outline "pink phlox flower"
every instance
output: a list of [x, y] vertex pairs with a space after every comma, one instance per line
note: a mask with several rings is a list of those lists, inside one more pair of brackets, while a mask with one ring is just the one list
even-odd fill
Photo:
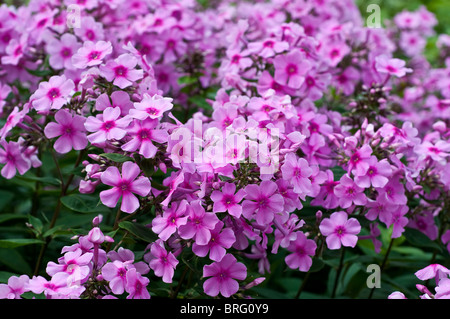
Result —
[[102, 75], [110, 82], [122, 89], [132, 86], [134, 82], [143, 78], [143, 70], [135, 68], [137, 64], [138, 60], [131, 54], [126, 53], [121, 55], [116, 59], [107, 61], [105, 65], [101, 65], [99, 69]]
[[450, 270], [447, 268], [439, 264], [431, 264], [420, 270], [415, 273], [416, 277], [423, 281], [425, 281], [429, 279], [435, 279], [436, 284], [439, 284], [439, 281], [444, 278], [448, 278], [450, 274]]
[[413, 71], [411, 68], [405, 68], [405, 61], [397, 58], [390, 58], [384, 54], [379, 56], [375, 57], [375, 67], [377, 72], [384, 74], [392, 75], [400, 78]]
[[126, 249], [122, 247], [118, 247], [120, 248], [116, 251], [112, 251], [114, 250], [109, 251], [107, 255], [108, 257], [111, 261], [120, 261], [130, 266], [127, 267], [132, 267], [136, 268], [138, 272], [142, 274], [146, 274], [149, 272], [149, 268], [147, 264], [143, 261], [135, 262], [135, 256], [133, 252], [129, 249]]
[[146, 158], [152, 158], [156, 155], [158, 148], [151, 142], [153, 141], [162, 144], [168, 142], [168, 134], [166, 130], [162, 129], [155, 129], [159, 124], [159, 120], [153, 119], [148, 118], [142, 121], [138, 120], [134, 120], [132, 127], [128, 129], [128, 133], [131, 138], [128, 142], [122, 145], [122, 150], [129, 152], [134, 152], [139, 149], [138, 153]]
[[28, 285], [30, 278], [26, 275], [23, 275], [19, 276], [13, 276], [9, 277], [7, 284], [0, 284], [0, 299], [21, 299], [21, 295], [26, 292], [29, 291], [28, 286]]
[[127, 213], [134, 213], [140, 206], [139, 200], [133, 193], [137, 194], [140, 196], [147, 196], [151, 189], [151, 184], [149, 179], [144, 176], [138, 176], [141, 174], [141, 170], [138, 165], [130, 161], [123, 163], [121, 176], [118, 168], [114, 166], [110, 166], [102, 173], [101, 178], [102, 183], [106, 185], [113, 186], [113, 188], [108, 190], [102, 191], [100, 194], [100, 198], [103, 204], [109, 207], [115, 207], [121, 197], [122, 201], [120, 209]]
[[78, 49], [76, 53], [72, 57], [72, 62], [73, 66], [79, 69], [84, 69], [88, 67], [98, 66], [102, 63], [104, 58], [108, 55], [112, 53], [112, 47], [111, 42], [107, 42], [102, 40], [97, 42], [87, 41], [84, 42], [82, 47]]
[[213, 213], [222, 212], [227, 212], [231, 215], [237, 218], [241, 217], [242, 211], [242, 207], [240, 203], [245, 196], [245, 192], [243, 189], [239, 189], [236, 193], [236, 185], [233, 183], [225, 183], [223, 186], [221, 191], [215, 190], [211, 193], [210, 198], [214, 202], [213, 207]]
[[76, 284], [70, 285], [67, 280], [67, 274], [63, 272], [58, 272], [51, 277], [50, 281], [41, 276], [33, 276], [30, 280], [28, 284], [28, 289], [35, 294], [39, 294], [44, 293], [47, 299], [60, 299], [79, 298], [80, 294], [85, 291], [85, 286]]
[[339, 181], [335, 181], [333, 171], [327, 169], [325, 173], [327, 174], [327, 178], [322, 184], [319, 193], [312, 199], [311, 204], [315, 206], [322, 206], [327, 209], [333, 209], [339, 207], [339, 198], [336, 196], [334, 191], [336, 186], [339, 184]]
[[279, 194], [283, 196], [284, 204], [284, 211], [288, 213], [290, 213], [296, 210], [300, 210], [303, 206], [298, 193], [294, 192], [291, 182], [284, 179], [278, 179], [276, 182], [278, 189]]
[[88, 140], [93, 144], [103, 145], [106, 141], [111, 140], [120, 140], [125, 137], [127, 133], [127, 129], [132, 120], [129, 116], [121, 117], [121, 109], [118, 107], [108, 107], [100, 114], [95, 117], [92, 116], [88, 117], [85, 123], [85, 127], [87, 131], [91, 132], [93, 133], [87, 136]]
[[337, 40], [333, 41], [327, 40], [323, 43], [322, 42], [319, 52], [322, 58], [328, 65], [332, 67], [336, 67], [344, 58], [346, 56], [351, 52], [351, 48], [342, 40]]
[[250, 220], [255, 217], [257, 223], [261, 225], [266, 225], [272, 221], [275, 213], [283, 212], [284, 202], [283, 198], [280, 194], [276, 193], [278, 188], [275, 182], [267, 180], [268, 181], [262, 181], [260, 185], [250, 184], [245, 187], [246, 197], [242, 205], [242, 212], [244, 217]]
[[197, 256], [201, 257], [205, 257], [209, 253], [209, 258], [214, 261], [218, 262], [222, 260], [226, 253], [226, 249], [228, 249], [236, 242], [236, 238], [232, 229], [227, 227], [224, 228], [224, 223], [219, 220], [216, 224], [213, 230], [211, 230], [211, 237], [209, 241], [206, 245], [200, 245], [195, 242], [192, 246], [192, 250]]
[[245, 265], [237, 261], [237, 260], [232, 254], [226, 254], [220, 262], [213, 262], [212, 264], [203, 266], [203, 277], [211, 277], [204, 282], [203, 287], [205, 293], [212, 297], [216, 297], [219, 293], [223, 296], [228, 298], [239, 291], [239, 284], [237, 280], [244, 280], [247, 276], [247, 269]]
[[409, 210], [408, 206], [404, 205], [402, 205], [392, 211], [391, 215], [391, 219], [389, 223], [387, 223], [387, 227], [389, 227], [393, 224], [393, 228], [391, 238], [397, 238], [401, 236], [405, 229], [404, 227], [407, 226], [409, 221], [407, 217], [405, 217]]
[[111, 107], [113, 108], [118, 107], [121, 109], [121, 116], [125, 116], [129, 114], [129, 110], [133, 108], [133, 104], [128, 93], [123, 91], [114, 91], [109, 97], [108, 94], [104, 93], [99, 96], [98, 97], [95, 102], [95, 107], [97, 111], [104, 111], [106, 108]]
[[114, 294], [120, 295], [124, 293], [127, 282], [127, 276], [128, 266], [131, 262], [126, 262], [115, 260], [114, 261], [107, 263], [102, 267], [101, 272], [103, 278], [109, 282], [109, 286]]
[[47, 264], [46, 273], [53, 277], [57, 273], [64, 273], [66, 276], [66, 280], [68, 284], [79, 284], [84, 282], [90, 274], [91, 268], [91, 261], [93, 257], [93, 253], [83, 253], [81, 249], [76, 249], [78, 250], [66, 252], [63, 257], [60, 258], [58, 264], [52, 261]]
[[88, 145], [88, 141], [86, 137], [84, 124], [86, 119], [84, 117], [77, 115], [73, 115], [68, 111], [64, 109], [60, 109], [55, 115], [56, 122], [51, 122], [45, 127], [44, 132], [45, 136], [50, 139], [59, 136], [54, 145], [55, 150], [59, 153], [67, 153], [71, 150], [82, 150]]
[[365, 175], [369, 167], [369, 160], [371, 156], [373, 150], [368, 144], [364, 144], [362, 147], [356, 150], [348, 150], [345, 152], [349, 155], [348, 168], [348, 172], [352, 172], [356, 176], [360, 176]]
[[298, 269], [299, 271], [306, 272], [311, 268], [312, 264], [312, 260], [311, 256], [314, 256], [316, 251], [317, 245], [315, 241], [307, 238], [303, 232], [298, 232], [295, 240], [290, 242], [292, 243], [286, 249], [292, 253], [285, 257], [285, 261], [289, 268], [294, 269]]
[[51, 67], [58, 70], [63, 69], [67, 69], [71, 70], [75, 69], [72, 63], [72, 57], [82, 45], [77, 41], [77, 39], [74, 35], [69, 33], [66, 33], [61, 36], [59, 40], [55, 38], [48, 40], [46, 44], [46, 51], [50, 54], [49, 63]]
[[426, 235], [432, 240], [436, 240], [438, 236], [438, 227], [435, 221], [435, 216], [432, 211], [424, 211], [419, 214], [415, 214], [409, 221], [408, 227], [420, 230], [420, 231]]
[[[98, 22], [91, 16], [82, 16], [80, 22], [80, 27], [74, 28], [75, 35], [79, 37], [83, 41], [90, 41], [94, 42], [97, 41], [104, 40], [104, 30], [102, 22]], [[80, 0], [85, 3], [81, 4], [77, 3], [76, 4], [87, 8], [90, 7], [95, 7], [97, 0]], [[76, 0], [76, 2], [81, 2], [78, 0]], [[74, 0], [70, 0], [73, 2]]]
[[332, 250], [339, 249], [343, 246], [348, 247], [355, 247], [358, 240], [357, 236], [361, 230], [361, 226], [356, 218], [348, 218], [348, 214], [343, 211], [339, 211], [331, 214], [330, 218], [323, 219], [319, 227], [320, 230], [323, 236], [326, 236], [326, 241], [328, 248]]
[[131, 109], [129, 115], [134, 118], [141, 120], [144, 120], [148, 118], [155, 119], [161, 118], [165, 112], [173, 109], [172, 98], [164, 97], [156, 94], [151, 96], [145, 92], [141, 101], [141, 102], [134, 103], [134, 109]]
[[7, 64], [14, 65], [18, 65], [23, 56], [27, 49], [28, 45], [28, 36], [25, 32], [19, 39], [14, 39], [16, 38], [11, 39], [6, 47], [5, 51], [5, 55], [2, 56], [1, 59], [2, 64], [7, 65]]
[[312, 170], [310, 167], [308, 162], [303, 158], [299, 158], [293, 153], [288, 153], [285, 157], [284, 163], [280, 168], [282, 173], [283, 179], [291, 182], [294, 187], [293, 189], [295, 193], [302, 194], [308, 193], [311, 186], [311, 180], [308, 178], [312, 175]]
[[364, 188], [368, 188], [371, 186], [375, 187], [380, 188], [384, 187], [387, 183], [392, 173], [392, 168], [387, 159], [383, 159], [379, 162], [375, 156], [371, 156], [367, 162], [369, 166], [365, 174], [366, 175], [359, 175], [355, 176], [355, 183], [360, 187]]
[[405, 194], [405, 188], [403, 184], [399, 181], [400, 176], [392, 176], [386, 185], [382, 188], [378, 188], [376, 189], [378, 193], [377, 200], [387, 204], [394, 205], [406, 205], [407, 201], [407, 198]]
[[[268, 257], [268, 253], [267, 248], [263, 246], [263, 244], [259, 241], [257, 241], [251, 246], [250, 253], [244, 253], [244, 257], [251, 259], [258, 260], [258, 272], [261, 274], [270, 273], [270, 263]], [[255, 239], [260, 240], [260, 237]]]
[[186, 200], [182, 200], [181, 202], [177, 202], [173, 201], [170, 207], [164, 210], [163, 214], [155, 217], [152, 222], [152, 229], [164, 242], [173, 234], [177, 231], [179, 227], [186, 224], [188, 220], [187, 212], [188, 204]]
[[434, 296], [435, 299], [450, 299], [450, 279], [448, 278], [442, 278], [439, 282], [435, 289], [436, 293]]
[[0, 145], [4, 149], [0, 148], [0, 164], [5, 164], [1, 170], [1, 174], [4, 178], [9, 179], [13, 178], [17, 172], [21, 175], [25, 174], [31, 167], [31, 162], [24, 157], [23, 150], [19, 143], [11, 141], [9, 143], [5, 140], [0, 140]]
[[126, 276], [126, 283], [125, 290], [129, 295], [125, 298], [130, 299], [151, 299], [150, 295], [147, 289], [147, 287], [150, 281], [147, 277], [143, 277], [135, 268], [132, 268], [127, 271]]
[[274, 219], [274, 223], [276, 226], [274, 233], [274, 242], [272, 246], [272, 253], [275, 254], [278, 252], [279, 247], [287, 248], [291, 242], [297, 239], [298, 230], [306, 223], [302, 220], [300, 220], [296, 214], [287, 214], [279, 215], [281, 214], [276, 214]]
[[162, 277], [162, 281], [166, 283], [172, 283], [172, 277], [173, 279], [175, 269], [179, 262], [178, 261], [172, 252], [168, 252], [164, 246], [164, 242], [159, 238], [157, 241], [149, 245], [150, 249], [150, 253], [146, 255], [146, 260], [149, 264], [150, 268], [154, 271], [155, 275], [159, 277]]
[[364, 188], [357, 186], [351, 177], [346, 174], [341, 177], [338, 185], [334, 186], [334, 193], [339, 199], [339, 206], [343, 208], [349, 208], [352, 204], [357, 205], [365, 205], [367, 202], [367, 198], [364, 192]]
[[37, 90], [33, 94], [30, 98], [32, 101], [32, 105], [38, 112], [42, 112], [46, 113], [51, 109], [59, 109], [65, 104], [69, 101], [70, 94], [71, 94], [75, 87], [73, 80], [67, 79], [65, 75], [57, 76], [51, 76], [48, 82], [40, 82]]
[[188, 219], [186, 224], [180, 226], [178, 230], [180, 237], [184, 239], [194, 239], [198, 245], [207, 245], [211, 238], [211, 230], [213, 230], [216, 224], [219, 220], [215, 213], [206, 212], [202, 205], [200, 200], [196, 200], [189, 204], [188, 209]]
[[248, 44], [248, 52], [260, 56], [264, 58], [269, 58], [274, 56], [279, 53], [289, 50], [289, 44], [285, 41], [280, 41], [274, 38], [268, 38], [262, 41], [253, 41]]
[[450, 154], [450, 143], [443, 140], [438, 140], [433, 143], [430, 141], [424, 141], [420, 144], [415, 147], [414, 151], [418, 156], [418, 161], [425, 160], [426, 158], [430, 158], [440, 164], [445, 165], [447, 162], [447, 158]]
[[282, 84], [294, 89], [299, 89], [305, 80], [305, 76], [311, 68], [311, 64], [299, 50], [294, 50], [284, 55], [279, 55], [274, 58], [273, 62], [275, 69], [275, 81]]

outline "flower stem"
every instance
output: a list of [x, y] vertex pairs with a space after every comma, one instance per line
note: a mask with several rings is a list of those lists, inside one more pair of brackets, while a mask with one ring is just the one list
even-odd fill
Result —
[[333, 289], [332, 293], [331, 298], [335, 298], [338, 284], [339, 278], [342, 271], [342, 269], [344, 265], [344, 259], [345, 251], [345, 247], [343, 247], [341, 251], [341, 254], [339, 264], [336, 275]]

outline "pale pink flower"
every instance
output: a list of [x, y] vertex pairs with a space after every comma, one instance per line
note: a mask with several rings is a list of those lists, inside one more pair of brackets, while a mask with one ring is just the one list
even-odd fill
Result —
[[86, 120], [85, 125], [86, 130], [93, 133], [87, 137], [90, 142], [94, 144], [102, 144], [109, 140], [121, 140], [127, 133], [127, 129], [132, 119], [127, 116], [120, 118], [121, 114], [121, 109], [118, 107], [108, 107], [100, 114], [95, 117], [91, 116]]
[[72, 56], [72, 62], [73, 66], [79, 69], [84, 69], [88, 67], [96, 66], [101, 64], [106, 56], [112, 53], [112, 47], [111, 42], [99, 41], [95, 43], [91, 41], [84, 41], [83, 47], [79, 48], [77, 52]]
[[343, 246], [350, 247], [355, 247], [358, 240], [357, 236], [361, 230], [361, 226], [356, 218], [348, 218], [348, 214], [345, 211], [336, 212], [331, 214], [330, 218], [323, 219], [319, 227], [322, 235], [326, 237], [326, 241], [328, 248], [332, 250], [339, 249]]
[[75, 88], [75, 84], [71, 79], [67, 79], [64, 74], [60, 76], [52, 76], [48, 82], [40, 82], [38, 88], [35, 92], [30, 98], [32, 102], [32, 106], [39, 112], [47, 112], [51, 109], [59, 109], [65, 104], [69, 101], [70, 95]]
[[118, 168], [114, 166], [110, 166], [102, 173], [101, 178], [102, 183], [106, 185], [113, 186], [113, 188], [108, 190], [102, 191], [100, 194], [100, 198], [103, 204], [109, 207], [115, 207], [121, 197], [122, 201], [120, 209], [127, 213], [132, 213], [138, 209], [140, 205], [138, 198], [132, 193], [136, 193], [140, 196], [147, 196], [151, 189], [151, 184], [149, 179], [144, 176], [138, 176], [141, 174], [141, 170], [138, 165], [130, 161], [123, 163], [121, 176]]
[[101, 74], [105, 77], [107, 81], [111, 82], [115, 85], [122, 89], [131, 86], [136, 81], [143, 78], [143, 69], [135, 69], [138, 61], [133, 55], [129, 54], [122, 54], [117, 58], [113, 60], [109, 60], [106, 64], [99, 67]]
[[173, 106], [172, 102], [173, 98], [163, 97], [156, 94], [151, 96], [145, 92], [141, 101], [134, 104], [135, 109], [130, 109], [130, 116], [137, 119], [144, 120], [147, 118], [155, 119], [159, 118], [163, 116], [164, 112], [171, 110]]

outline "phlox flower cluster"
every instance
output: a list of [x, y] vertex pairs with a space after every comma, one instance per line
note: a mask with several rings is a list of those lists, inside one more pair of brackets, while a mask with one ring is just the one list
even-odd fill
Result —
[[[367, 28], [354, 1], [224, 1], [205, 9], [194, 1], [149, 1], [99, 0], [78, 2], [81, 9], [80, 27], [66, 25], [66, 7], [74, 1], [31, 0], [27, 7], [0, 6], [0, 112], [5, 123], [0, 130], [0, 161], [2, 178], [11, 179], [43, 164], [40, 156], [46, 147], [59, 159], [71, 151], [80, 154], [84, 177], [73, 182], [79, 194], [95, 194], [102, 205], [126, 216], [151, 216], [151, 223], [143, 225], [156, 237], [139, 258], [118, 239], [103, 234], [100, 228], [101, 217], [95, 218], [92, 230], [61, 250], [62, 258], [48, 263], [45, 276], [12, 276], [7, 284], [0, 285], [1, 298], [20, 298], [23, 293], [43, 294], [48, 298], [150, 298], [151, 276], [169, 285], [176, 279], [185, 253], [200, 261], [202, 295], [212, 297], [246, 296], [248, 289], [262, 282], [271, 269], [270, 257], [284, 250], [286, 268], [308, 273], [315, 258], [320, 258], [325, 250], [353, 249], [363, 240], [371, 241], [377, 254], [381, 248], [380, 229], [389, 229], [391, 238], [400, 238], [407, 228], [415, 228], [430, 238], [448, 244], [450, 231], [444, 223], [450, 201], [442, 200], [450, 191], [449, 132], [450, 57], [443, 48], [450, 46], [443, 36], [439, 43], [445, 63], [436, 67], [428, 64], [423, 54], [427, 37], [434, 35], [435, 17], [426, 8], [397, 14], [388, 28]], [[441, 278], [436, 296], [444, 294], [446, 282]], [[18, 82], [30, 93], [25, 96], [19, 93]], [[259, 277], [248, 275], [255, 264]], [[199, 95], [204, 103], [194, 103]]]

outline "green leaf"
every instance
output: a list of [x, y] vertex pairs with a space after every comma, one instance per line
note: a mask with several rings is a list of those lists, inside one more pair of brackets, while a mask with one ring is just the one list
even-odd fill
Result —
[[0, 248], [0, 264], [2, 264], [8, 267], [15, 272], [21, 274], [28, 274], [32, 272], [31, 268], [24, 258], [17, 250], [13, 249], [6, 249]]
[[106, 210], [106, 207], [103, 206], [98, 198], [89, 195], [81, 194], [74, 194], [65, 196], [60, 199], [63, 205], [72, 210], [77, 212], [84, 213], [102, 212]]
[[[9, 204], [14, 197], [14, 193], [8, 191], [0, 190], [0, 211], [8, 204]], [[1, 216], [0, 218], [1, 220]]]
[[50, 70], [33, 70], [26, 68], [27, 72], [31, 74], [32, 75], [39, 77], [45, 77], [53, 74], [54, 73]]
[[133, 158], [130, 157], [125, 155], [114, 153], [102, 153], [104, 154], [100, 154], [100, 156], [105, 158], [109, 160], [114, 162], [121, 163], [129, 161], [133, 161]]
[[20, 215], [11, 213], [9, 214], [1, 214], [0, 217], [0, 223], [11, 220], [16, 219], [26, 219], [27, 217], [23, 215]]
[[183, 76], [179, 78], [178, 77], [178, 81], [177, 79], [179, 85], [188, 85], [193, 84], [197, 82], [197, 78], [196, 77], [188, 76]]
[[19, 238], [17, 239], [1, 239], [0, 242], [0, 248], [5, 248], [10, 249], [22, 246], [34, 244], [44, 244], [45, 242], [41, 240], [35, 239], [31, 239]]
[[193, 96], [188, 98], [188, 101], [194, 104], [203, 109], [210, 111], [212, 110], [212, 106], [208, 103], [204, 97], [200, 96]]
[[416, 229], [410, 228], [406, 228], [404, 233], [403, 234], [408, 242], [414, 246], [419, 247], [423, 247], [432, 248], [437, 250], [442, 253], [442, 247], [435, 242], [433, 241], [426, 235], [420, 231]]
[[147, 227], [143, 225], [127, 221], [122, 221], [124, 222], [119, 223], [119, 227], [127, 231], [135, 236], [140, 239], [146, 242], [152, 242], [156, 240], [157, 238], [156, 234]]

